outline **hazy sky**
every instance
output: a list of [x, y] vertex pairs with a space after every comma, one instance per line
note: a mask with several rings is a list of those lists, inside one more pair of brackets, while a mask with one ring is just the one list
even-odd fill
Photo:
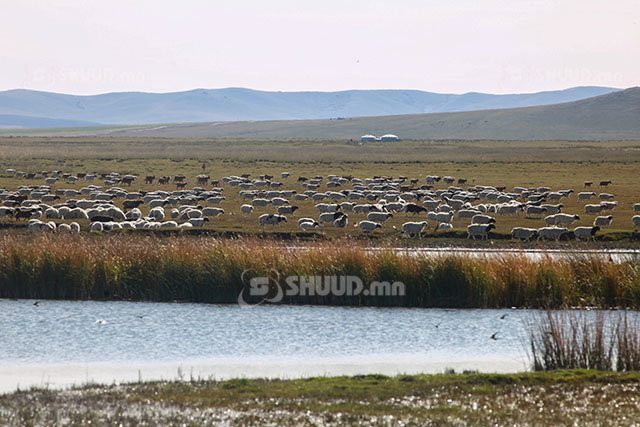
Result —
[[162, 1], [158, 0], [0, 0], [0, 89], [24, 88], [80, 94], [135, 90], [161, 92], [199, 88], [246, 87], [267, 90], [323, 90], [394, 88], [460, 93], [471, 91], [503, 93], [549, 90], [581, 85], [627, 87], [640, 85], [640, 0], [367, 0], [363, 1], [245, 0]]

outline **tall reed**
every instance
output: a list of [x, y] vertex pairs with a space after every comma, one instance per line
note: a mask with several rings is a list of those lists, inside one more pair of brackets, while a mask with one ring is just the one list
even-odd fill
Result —
[[534, 370], [576, 369], [615, 370], [621, 371], [636, 370], [640, 369], [640, 331], [637, 312], [633, 314], [610, 311], [587, 312], [583, 311], [558, 311], [547, 310], [545, 314], [534, 320], [529, 326], [529, 341]]
[[278, 272], [281, 278], [293, 275], [322, 276], [358, 276], [365, 285], [373, 281], [399, 281], [405, 284], [405, 296], [341, 295], [285, 296], [283, 303], [310, 304], [464, 308], [531, 307], [545, 308], [589, 306], [640, 308], [640, 270], [638, 262], [613, 263], [593, 256], [536, 260], [517, 255], [494, 257], [410, 254], [388, 248], [372, 251], [360, 244], [345, 240], [314, 243], [301, 248], [289, 248], [283, 242], [252, 239], [220, 240], [208, 237], [182, 236], [163, 237], [125, 233], [114, 235], [6, 235], [0, 238], [0, 298], [113, 299], [223, 303], [235, 303], [242, 286], [241, 273], [249, 268], [256, 275]]

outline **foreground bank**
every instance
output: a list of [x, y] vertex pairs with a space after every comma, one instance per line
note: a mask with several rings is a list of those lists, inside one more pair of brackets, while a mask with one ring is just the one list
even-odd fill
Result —
[[631, 424], [640, 417], [640, 405], [637, 397], [640, 390], [640, 375], [636, 372], [622, 374], [591, 371], [556, 371], [543, 373], [527, 373], [503, 375], [475, 373], [386, 377], [381, 375], [327, 378], [322, 377], [294, 380], [256, 380], [242, 379], [219, 382], [209, 381], [138, 383], [114, 386], [89, 386], [63, 391], [35, 389], [0, 396], [0, 422], [4, 425], [53, 425], [57, 424], [108, 425], [131, 424], [160, 425], [225, 423], [239, 425], [271, 423], [280, 425], [305, 424], [341, 425], [345, 423], [357, 423], [391, 425], [404, 424], [422, 424], [429, 419], [441, 425], [491, 424], [548, 425]]

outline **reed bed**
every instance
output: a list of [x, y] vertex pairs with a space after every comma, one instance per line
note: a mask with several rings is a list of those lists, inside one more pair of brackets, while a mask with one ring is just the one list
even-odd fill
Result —
[[545, 314], [529, 325], [529, 341], [534, 370], [579, 369], [589, 369], [607, 371], [636, 371], [640, 369], [640, 326], [638, 313], [607, 311], [590, 312], [578, 311], [560, 312], [548, 310]]
[[280, 241], [249, 239], [216, 239], [208, 237], [180, 236], [165, 237], [124, 233], [115, 235], [46, 235], [22, 236], [6, 235], [0, 238], [0, 298], [180, 301], [211, 303], [237, 303], [238, 295], [245, 285], [241, 278], [243, 271], [251, 269], [254, 274], [272, 276], [276, 270], [283, 283], [286, 276], [358, 276], [365, 285], [373, 281], [399, 281], [405, 284], [405, 295], [285, 295], [282, 303], [336, 305], [469, 308], [527, 307], [532, 308], [601, 307], [640, 308], [640, 265], [636, 262], [613, 263], [594, 256], [582, 256], [559, 259], [532, 260], [520, 255], [482, 257], [410, 254], [387, 247], [371, 252], [363, 244], [344, 240], [313, 243], [303, 248], [292, 249]]

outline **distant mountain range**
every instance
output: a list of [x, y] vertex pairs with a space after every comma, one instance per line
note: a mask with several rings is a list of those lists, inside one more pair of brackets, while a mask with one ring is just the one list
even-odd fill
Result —
[[546, 140], [605, 140], [640, 139], [640, 86], [578, 101], [544, 106], [445, 113], [348, 118], [343, 120], [327, 120], [248, 121], [230, 122], [196, 123], [156, 126], [142, 126], [126, 129], [104, 129], [92, 135], [102, 135], [128, 137], [222, 138], [288, 139], [293, 138], [346, 139], [351, 138], [356, 139], [365, 134], [383, 135], [389, 133], [397, 134], [400, 138], [424, 140], [433, 139]]
[[411, 90], [354, 90], [334, 92], [270, 92], [239, 88], [213, 89], [200, 89], [183, 92], [163, 93], [122, 92], [88, 96], [70, 95], [20, 89], [0, 92], [0, 128], [49, 128], [73, 126], [118, 125], [136, 125], [162, 123], [281, 120], [298, 120], [452, 112], [513, 108], [554, 104], [574, 101], [610, 93], [619, 90], [614, 88], [587, 86], [562, 90], [523, 94], [496, 95], [483, 93], [443, 94]]

